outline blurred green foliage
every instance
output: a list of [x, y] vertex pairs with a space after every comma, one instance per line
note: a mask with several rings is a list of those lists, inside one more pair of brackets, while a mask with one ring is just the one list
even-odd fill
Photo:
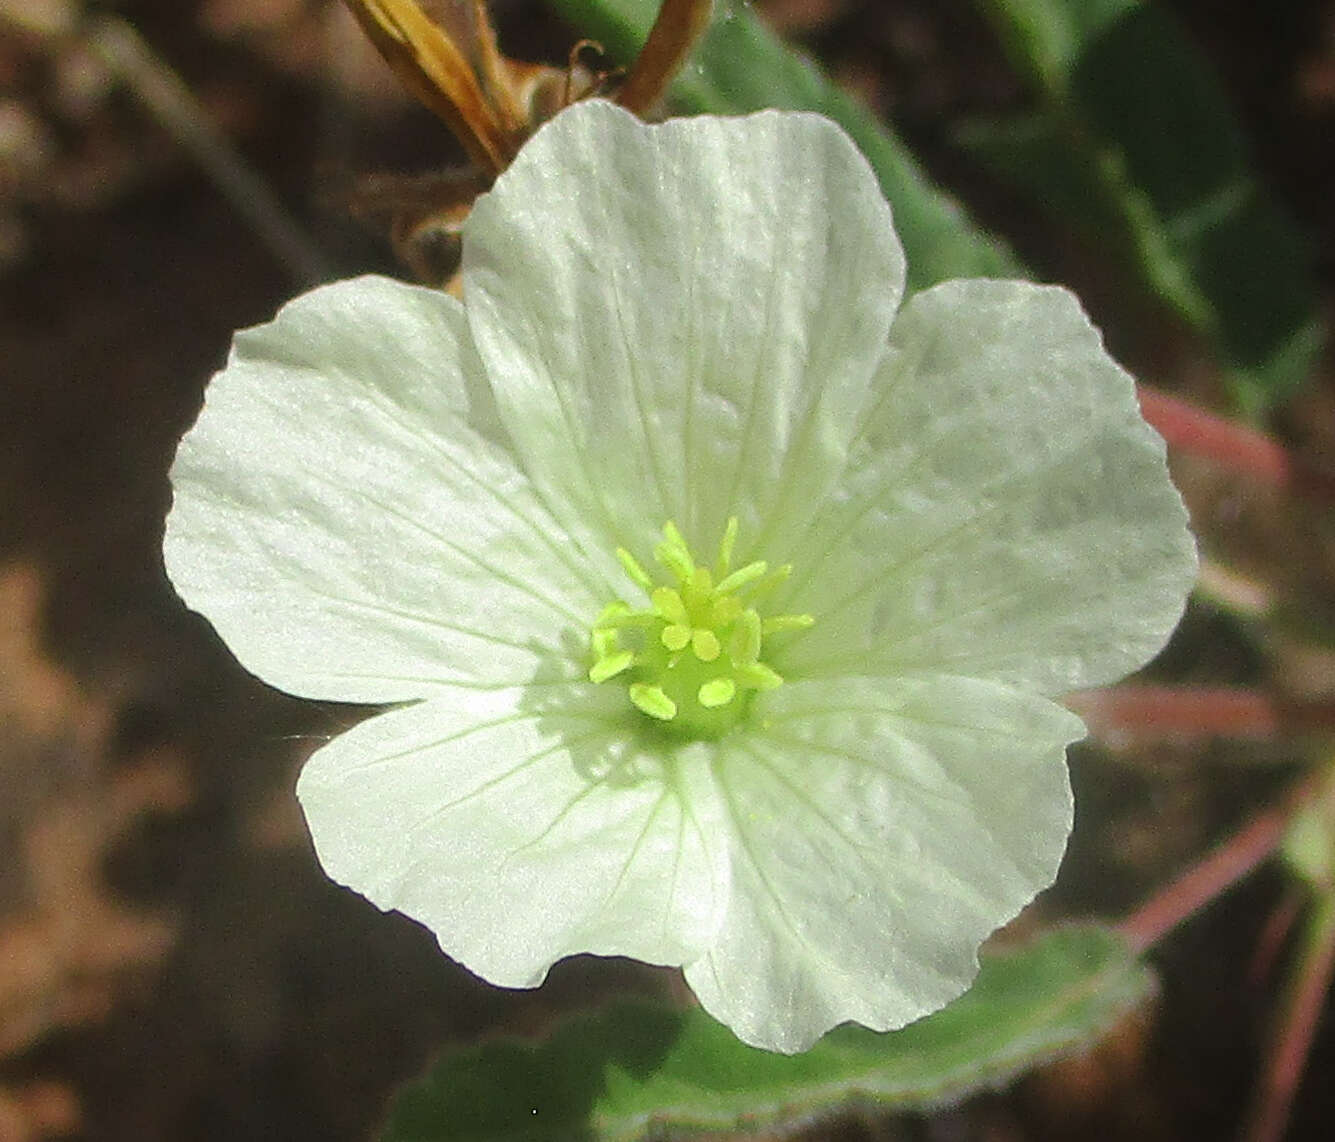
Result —
[[1036, 109], [1003, 123], [971, 125], [960, 138], [979, 158], [1045, 208], [1086, 233], [1213, 347], [1242, 411], [1256, 412], [1292, 393], [1308, 375], [1325, 333], [1314, 306], [1316, 292], [1302, 236], [1256, 179], [1246, 141], [1217, 80], [1176, 19], [1161, 6], [1132, 0], [981, 0], [1018, 70], [1035, 89]]
[[[1055, 217], [1087, 235], [1138, 287], [1168, 307], [1208, 344], [1229, 380], [1240, 411], [1255, 414], [1290, 395], [1307, 377], [1324, 336], [1302, 235], [1255, 179], [1246, 142], [1216, 78], [1171, 13], [1139, 0], [978, 0], [1036, 99], [1032, 111], [1005, 121], [969, 124], [957, 133], [961, 146]], [[671, 87], [673, 104], [684, 112], [742, 113], [766, 107], [815, 110], [839, 122], [860, 145], [878, 174], [908, 256], [910, 289], [919, 290], [946, 278], [1025, 275], [1003, 242], [979, 229], [953, 199], [933, 184], [897, 135], [776, 37], [743, 2], [716, 0], [716, 14], [691, 62]], [[552, 7], [626, 63], [633, 58], [657, 15], [659, 0], [548, 0]]]
[[[934, 186], [902, 142], [859, 103], [839, 89], [813, 65], [793, 52], [743, 4], [730, 0], [715, 0], [715, 15], [696, 52], [670, 89], [674, 106], [689, 113], [741, 114], [769, 107], [820, 112], [840, 124], [858, 144], [871, 163], [894, 210], [895, 222], [907, 255], [910, 290], [918, 290], [949, 278], [1022, 275], [1022, 270], [1002, 242], [980, 230], [948, 195]], [[624, 62], [633, 59], [658, 13], [659, 0], [549, 0], [550, 6], [591, 37], [603, 44], [613, 59]]]
[[677, 1011], [644, 1003], [623, 1003], [570, 1020], [544, 1042], [499, 1041], [446, 1054], [420, 1080], [400, 1092], [380, 1142], [624, 1142], [692, 1130], [725, 1129], [745, 1132], [788, 1127], [853, 1109], [914, 1110], [949, 1104], [1091, 1042], [1153, 992], [1153, 976], [1115, 934], [1092, 926], [1052, 930], [1031, 946], [986, 957], [974, 987], [949, 1007], [898, 1032], [879, 1034], [851, 1025], [834, 1030], [805, 1055], [783, 1056], [747, 1047], [701, 1010]]

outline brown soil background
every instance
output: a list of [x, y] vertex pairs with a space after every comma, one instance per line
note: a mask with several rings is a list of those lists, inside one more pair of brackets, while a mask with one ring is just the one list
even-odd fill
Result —
[[[561, 1013], [617, 991], [671, 991], [666, 974], [591, 957], [561, 964], [539, 992], [490, 989], [439, 955], [429, 934], [327, 883], [314, 863], [291, 791], [302, 757], [354, 714], [285, 698], [245, 675], [202, 621], [176, 602], [160, 567], [169, 460], [236, 328], [264, 319], [298, 288], [291, 274], [158, 124], [75, 43], [0, 25], [0, 1142], [59, 1136], [120, 1142], [367, 1139], [390, 1091], [442, 1046], [500, 1032], [537, 1033]], [[187, 83], [212, 123], [235, 143], [339, 273], [396, 269], [383, 238], [351, 221], [337, 203], [357, 172], [431, 169], [458, 158], [443, 128], [404, 98], [333, 0], [127, 0], [111, 5]], [[1092, 1053], [930, 1119], [849, 1118], [811, 1130], [810, 1139], [1195, 1139], [1231, 1136], [1253, 1079], [1284, 950], [1256, 958], [1268, 917], [1285, 896], [1283, 876], [1268, 868], [1162, 946], [1163, 998]], [[772, 0], [757, 6], [904, 133], [938, 177], [1046, 276], [1080, 287], [1118, 353], [1148, 381], [1213, 402], [1219, 389], [1191, 339], [1124, 289], [1092, 249], [989, 181], [949, 145], [960, 118], [1022, 106], [1026, 94], [966, 0]], [[1303, 754], [1284, 741], [1263, 746], [1080, 752], [1074, 760], [1080, 820], [1063, 878], [1044, 904], [1047, 914], [1121, 913], [1271, 795]], [[1293, 0], [1262, 9], [1246, 0], [1172, 0], [1248, 128], [1263, 177], [1311, 235], [1328, 312], [1335, 257], [1335, 4]], [[1330, 521], [1233, 478], [1184, 463], [1178, 469], [1206, 543], [1291, 594], [1304, 630], [1335, 618]], [[1263, 653], [1226, 623], [1196, 615], [1158, 667], [1167, 676], [1328, 693], [1335, 685], [1331, 659], [1278, 638]], [[533, 0], [497, 0], [492, 6], [510, 55], [560, 62], [575, 37]], [[1290, 443], [1328, 457], [1335, 429], [1330, 362], [1274, 425]], [[1335, 1035], [1319, 1035], [1291, 1137], [1328, 1138], [1335, 1119]], [[32, 17], [60, 14], [58, 0], [6, 0]]]

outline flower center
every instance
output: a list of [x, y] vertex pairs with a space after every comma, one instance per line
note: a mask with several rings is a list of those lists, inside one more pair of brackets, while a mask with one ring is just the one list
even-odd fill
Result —
[[809, 628], [815, 621], [809, 614], [785, 614], [763, 618], [755, 605], [790, 574], [790, 564], [771, 569], [761, 560], [732, 569], [732, 555], [739, 523], [735, 516], [728, 521], [713, 570], [698, 564], [674, 523], [665, 523], [662, 541], [655, 547], [654, 558], [670, 574], [657, 583], [629, 551], [619, 547], [616, 553], [627, 574], [644, 589], [651, 605], [638, 611], [619, 599], [607, 604], [591, 628], [593, 663], [588, 676], [596, 684], [620, 677], [626, 683], [631, 704], [668, 731], [689, 738], [716, 738], [732, 727], [747, 710], [754, 692], [778, 688], [784, 679], [761, 660], [762, 641], [769, 635]]

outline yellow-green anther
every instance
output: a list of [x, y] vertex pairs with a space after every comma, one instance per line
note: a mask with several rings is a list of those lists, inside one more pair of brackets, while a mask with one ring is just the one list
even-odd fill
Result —
[[692, 559], [689, 547], [674, 521], [668, 519], [661, 530], [665, 541], [683, 554], [688, 560]]
[[660, 635], [660, 640], [665, 648], [674, 653], [683, 650], [692, 640], [692, 627], [682, 623], [665, 626]]
[[686, 582], [690, 577], [694, 569], [694, 563], [688, 547], [676, 526], [670, 520], [663, 528], [664, 540], [655, 549], [655, 557], [673, 572], [680, 582]]
[[716, 566], [717, 575], [720, 580], [725, 578], [730, 571], [732, 557], [739, 529], [738, 517], [733, 516], [728, 519], [723, 536], [720, 543]]
[[651, 598], [655, 611], [667, 622], [673, 624], [688, 624], [689, 618], [686, 607], [680, 595], [675, 589], [668, 587], [658, 587], [651, 593]]
[[661, 618], [654, 610], [634, 611], [628, 609], [623, 612], [595, 622], [593, 629], [597, 630], [601, 629], [616, 630], [642, 628], [654, 625]]
[[726, 705], [734, 698], [736, 691], [736, 685], [731, 677], [718, 677], [700, 686], [697, 695], [697, 699], [700, 705], [708, 709], [715, 709]]
[[768, 635], [790, 631], [807, 629], [814, 625], [815, 619], [811, 614], [786, 614], [765, 618], [762, 623], [762, 634]]
[[736, 596], [728, 595], [715, 599], [710, 616], [711, 625], [716, 629], [720, 629], [729, 625], [737, 619], [744, 609], [742, 602]]
[[680, 530], [668, 521], [653, 554], [662, 568], [655, 583], [631, 553], [619, 548], [617, 554], [628, 575], [643, 587], [649, 601], [649, 608], [637, 610], [617, 599], [605, 606], [592, 626], [590, 680], [600, 682], [620, 676], [634, 707], [672, 734], [691, 739], [717, 739], [746, 717], [756, 692], [780, 687], [784, 679], [761, 659], [768, 635], [805, 629], [814, 624], [809, 614], [779, 614], [763, 620], [756, 606], [756, 599], [782, 582], [792, 570], [789, 564], [774, 568], [761, 559], [733, 569], [733, 555], [738, 536], [738, 519], [730, 518], [719, 546], [716, 568], [698, 565]]
[[677, 715], [677, 706], [660, 687], [644, 683], [633, 683], [628, 687], [629, 696], [633, 704], [644, 713], [661, 721], [670, 721]]
[[622, 618], [630, 613], [630, 607], [622, 601], [614, 600], [606, 605], [600, 613], [594, 624], [594, 629], [614, 629], [621, 625]]
[[771, 668], [761, 662], [754, 662], [749, 664], [737, 666], [734, 671], [737, 681], [744, 687], [763, 691], [775, 689], [782, 685], [784, 679]]
[[762, 624], [758, 613], [753, 609], [744, 610], [736, 621], [729, 642], [729, 653], [734, 663], [741, 665], [757, 662], [761, 646]]
[[652, 589], [653, 581], [644, 568], [627, 549], [618, 546], [615, 553], [618, 560], [623, 568], [631, 579], [647, 591]]
[[594, 683], [601, 683], [615, 676], [628, 668], [633, 664], [634, 656], [630, 650], [618, 652], [599, 658], [589, 670], [589, 680]]
[[752, 585], [748, 593], [749, 599], [753, 603], [767, 594], [786, 580], [792, 572], [792, 564], [785, 564], [776, 568], [763, 578]]
[[718, 583], [716, 589], [720, 592], [732, 592], [763, 577], [769, 567], [766, 561], [756, 561], [742, 567], [728, 575]]
[[713, 662], [718, 658], [721, 652], [721, 645], [713, 631], [705, 628], [697, 628], [691, 632], [691, 644], [694, 655], [702, 662]]
[[688, 585], [688, 590], [693, 600], [703, 600], [708, 598], [714, 590], [713, 577], [706, 567], [696, 566], [691, 576]]

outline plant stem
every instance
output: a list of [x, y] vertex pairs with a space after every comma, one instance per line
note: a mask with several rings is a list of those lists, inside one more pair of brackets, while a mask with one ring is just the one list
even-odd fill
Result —
[[709, 22], [713, 8], [713, 0], [663, 0], [659, 13], [616, 99], [619, 104], [642, 116], [661, 100], [669, 84], [681, 68]]
[[1115, 741], [1125, 740], [1138, 744], [1168, 740], [1181, 743], [1221, 737], [1246, 740], [1267, 740], [1335, 727], [1335, 708], [1326, 702], [1284, 702], [1262, 691], [1236, 687], [1178, 686], [1133, 683], [1067, 695], [1064, 704], [1085, 719], [1093, 736]]
[[181, 146], [187, 150], [211, 180], [300, 284], [309, 286], [333, 276], [319, 249], [287, 212], [268, 186], [210, 121], [181, 78], [162, 61], [158, 59], [132, 25], [114, 16], [99, 16], [90, 21], [85, 32], [88, 48], [132, 91]]
[[1101, 737], [1126, 737], [1136, 742], [1170, 739], [1189, 740], [1221, 736], [1249, 739], [1272, 739], [1280, 733], [1282, 716], [1274, 697], [1256, 690], [1222, 687], [1183, 687], [1133, 683], [1069, 695], [1064, 703], [1086, 721], [1092, 734]]
[[1270, 616], [1275, 609], [1277, 592], [1273, 586], [1210, 558], [1202, 558], [1193, 594], [1198, 598], [1238, 618], [1249, 621], [1261, 620]]
[[1282, 1009], [1270, 1045], [1267, 1065], [1241, 1137], [1244, 1142], [1279, 1142], [1286, 1130], [1292, 1107], [1335, 969], [1335, 894], [1327, 892], [1318, 897], [1310, 913], [1299, 959], [1287, 983]]
[[1314, 794], [1325, 774], [1323, 769], [1305, 778], [1279, 803], [1257, 814], [1241, 829], [1223, 842], [1167, 886], [1161, 889], [1116, 927], [1135, 951], [1146, 950], [1183, 922], [1211, 903], [1268, 858], [1282, 840], [1293, 813]]
[[1138, 391], [1142, 412], [1146, 419], [1164, 438], [1170, 448], [1208, 459], [1235, 472], [1249, 476], [1277, 488], [1304, 492], [1327, 500], [1335, 498], [1335, 473], [1293, 454], [1269, 436], [1206, 411], [1192, 404], [1140, 385]]

